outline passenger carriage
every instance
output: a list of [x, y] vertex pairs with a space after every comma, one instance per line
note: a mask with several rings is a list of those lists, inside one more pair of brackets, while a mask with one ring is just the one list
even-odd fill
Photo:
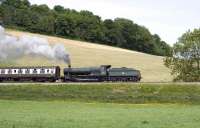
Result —
[[58, 66], [45, 66], [43, 67], [6, 67], [0, 68], [0, 81], [27, 81], [44, 82], [46, 81], [53, 82], [57, 80], [60, 79], [60, 67]]

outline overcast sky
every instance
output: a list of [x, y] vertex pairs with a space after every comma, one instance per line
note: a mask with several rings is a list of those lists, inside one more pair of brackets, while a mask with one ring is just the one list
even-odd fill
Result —
[[162, 39], [171, 45], [177, 41], [177, 38], [181, 36], [185, 32], [189, 29], [200, 28], [200, 0], [29, 0], [33, 4], [47, 4], [51, 8], [55, 5], [61, 5], [67, 8], [75, 9], [79, 11], [82, 10], [87, 10], [91, 11], [96, 15], [100, 16], [104, 19], [108, 18], [113, 19], [117, 17], [127, 18], [133, 20], [134, 22], [147, 27], [153, 34], [155, 33], [159, 34]]

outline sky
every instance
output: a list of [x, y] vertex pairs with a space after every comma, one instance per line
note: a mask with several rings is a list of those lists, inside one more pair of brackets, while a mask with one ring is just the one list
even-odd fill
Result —
[[162, 40], [166, 41], [168, 44], [172, 45], [177, 42], [178, 38], [185, 32], [189, 30], [193, 30], [195, 28], [200, 28], [200, 1], [198, 0], [28, 0], [33, 4], [47, 4], [52, 9], [55, 5], [61, 5], [67, 8], [74, 9], [78, 11], [83, 10], [87, 10], [92, 12], [96, 15], [98, 15], [103, 19], [114, 19], [118, 17], [125, 18], [133, 20], [133, 22], [148, 28], [152, 34], [158, 34]]

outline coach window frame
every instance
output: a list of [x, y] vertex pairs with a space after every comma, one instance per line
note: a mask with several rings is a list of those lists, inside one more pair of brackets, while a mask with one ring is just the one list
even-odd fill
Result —
[[25, 74], [30, 74], [30, 69], [25, 69]]
[[12, 71], [12, 69], [8, 69], [8, 74], [13, 74]]
[[18, 74], [22, 74], [23, 73], [21, 68], [19, 69], [18, 70]]
[[54, 74], [54, 69], [51, 69], [50, 73], [53, 74]]
[[1, 72], [1, 74], [5, 74], [5, 69], [2, 69]]
[[37, 69], [35, 67], [33, 70], [33, 74], [37, 74]]
[[45, 69], [43, 68], [40, 69], [40, 74], [45, 74]]
[[17, 69], [12, 69], [14, 70], [14, 74], [18, 73], [17, 72]]
[[47, 74], [51, 73], [50, 72], [50, 69], [47, 69]]

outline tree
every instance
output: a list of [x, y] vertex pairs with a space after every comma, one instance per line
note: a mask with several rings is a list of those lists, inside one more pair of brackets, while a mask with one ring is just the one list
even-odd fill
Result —
[[30, 7], [30, 2], [27, 0], [3, 0], [2, 4], [4, 5], [11, 6], [16, 7], [14, 8], [22, 9]]
[[55, 23], [55, 34], [58, 35], [72, 37], [74, 36], [74, 31], [75, 23], [73, 19], [65, 15], [59, 15], [56, 20]]
[[148, 29], [143, 26], [139, 25], [135, 23], [131, 20], [122, 18], [117, 18], [114, 20], [107, 19], [103, 21], [100, 16], [98, 16], [89, 11], [85, 10], [81, 11], [77, 11], [73, 9], [65, 8], [63, 6], [57, 5], [52, 9], [45, 4], [41, 5], [31, 5], [28, 0], [0, 0], [0, 24], [4, 23], [5, 27], [11, 27], [17, 29], [22, 29], [27, 31], [45, 34], [62, 36], [63, 37], [76, 39], [93, 42], [94, 43], [99, 43], [117, 47], [126, 48], [126, 49], [135, 50], [151, 54], [165, 56], [171, 48], [165, 43], [167, 42], [162, 41], [158, 35], [152, 35]]
[[25, 26], [27, 25], [28, 27], [29, 22], [28, 13], [28, 9], [30, 6], [30, 4], [28, 0], [5, 0], [1, 3], [0, 8], [1, 12], [1, 16], [3, 20], [3, 22], [7, 25], [11, 25], [16, 24], [20, 26]]
[[59, 13], [64, 13], [65, 12], [65, 8], [63, 6], [57, 5], [55, 6], [54, 7], [54, 11], [58, 12]]
[[138, 25], [133, 23], [133, 21], [126, 19], [121, 18], [117, 18], [116, 20], [115, 18], [115, 22], [118, 26], [122, 35], [125, 40], [123, 44], [121, 46], [128, 49], [140, 51], [147, 53], [152, 53], [153, 55], [154, 44], [151, 33], [145, 27], [141, 26]]
[[188, 81], [192, 82], [196, 81], [200, 81], [200, 29], [195, 29], [195, 30], [191, 32], [189, 31], [182, 35], [182, 37], [180, 37], [178, 42], [173, 46], [173, 52], [172, 57], [167, 57], [165, 60], [165, 65], [172, 70], [171, 71], [171, 72], [175, 77], [174, 81], [175, 80], [180, 80], [188, 82]]
[[164, 56], [170, 56], [171, 52], [171, 48], [166, 42], [162, 41], [160, 37], [158, 36], [160, 35], [154, 34], [153, 37], [153, 41], [155, 44], [155, 49], [154, 50], [155, 54], [162, 56], [166, 55]]
[[30, 12], [26, 9], [17, 9], [16, 12], [15, 17], [13, 22], [18, 26], [23, 27], [27, 27], [31, 25], [31, 21], [29, 17], [30, 16]]

